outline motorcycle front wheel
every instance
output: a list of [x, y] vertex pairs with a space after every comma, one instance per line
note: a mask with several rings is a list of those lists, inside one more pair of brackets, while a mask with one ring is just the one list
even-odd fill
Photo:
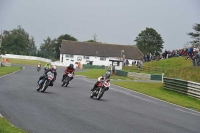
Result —
[[46, 79], [45, 81], [42, 88], [42, 92], [44, 92], [47, 88], [49, 85], [48, 81]]
[[93, 98], [95, 94], [95, 92], [93, 91], [91, 91], [90, 96], [90, 98]]

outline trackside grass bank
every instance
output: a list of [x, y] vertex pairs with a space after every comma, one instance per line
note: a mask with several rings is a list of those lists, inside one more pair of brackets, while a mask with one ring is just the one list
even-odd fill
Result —
[[14, 72], [23, 68], [19, 67], [0, 67], [0, 76]]
[[22, 59], [8, 58], [10, 63], [13, 64], [27, 65], [30, 65], [37, 66], [39, 62], [40, 62], [42, 66], [45, 66], [46, 62], [35, 60]]
[[[178, 93], [169, 90], [165, 90], [162, 83], [148, 82], [142, 82], [130, 81], [126, 81], [127, 77], [122, 77], [122, 80], [117, 81], [113, 81], [111, 80], [111, 84], [114, 84], [128, 89], [132, 90], [148, 95], [165, 101], [182, 106], [188, 108], [193, 109], [197, 111], [200, 111], [200, 100]], [[106, 72], [106, 70], [92, 69], [91, 70], [87, 70], [83, 72], [76, 72], [77, 75], [82, 75], [87, 77], [88, 78], [97, 79], [98, 77]], [[111, 76], [111, 79], [116, 79], [119, 77], [120, 78], [121, 76]]]
[[0, 133], [25, 133], [25, 132], [13, 126], [5, 119], [1, 117], [0, 118]]

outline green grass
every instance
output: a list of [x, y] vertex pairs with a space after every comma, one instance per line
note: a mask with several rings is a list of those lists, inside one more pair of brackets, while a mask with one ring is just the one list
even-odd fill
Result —
[[1, 117], [0, 118], [0, 133], [25, 133], [25, 132], [13, 126], [5, 119]]
[[[136, 70], [136, 66], [129, 66], [123, 67], [123, 71], [134, 72], [146, 73], [151, 74], [162, 74], [164, 69], [164, 75], [165, 77], [176, 78], [190, 81], [199, 82], [200, 84], [200, 67], [193, 67], [192, 61], [191, 59], [187, 60], [186, 61], [186, 57], [173, 57], [175, 58], [164, 59], [157, 61], [147, 62], [143, 63], [143, 68], [145, 68], [141, 71]], [[147, 69], [148, 67], [149, 69], [149, 70]]]
[[187, 96], [186, 95], [175, 92], [168, 90], [163, 89], [163, 84], [161, 83], [150, 83], [142, 82], [144, 83], [138, 82], [110, 82], [113, 84], [132, 90], [148, 95], [165, 101], [182, 106], [187, 108], [194, 109], [197, 111], [200, 111], [200, 100], [198, 100], [194, 98]]
[[[89, 78], [96, 79], [107, 72], [106, 71], [105, 69], [86, 69], [86, 71], [78, 72], [76, 72], [76, 75], [83, 75]], [[128, 80], [128, 79], [132, 80], [135, 78], [130, 78], [116, 75], [112, 75], [111, 78], [111, 79], [115, 80], [119, 79], [124, 80]]]
[[23, 68], [19, 67], [15, 67], [11, 66], [13, 67], [0, 67], [0, 76], [14, 72]]
[[22, 59], [20, 59], [8, 58], [10, 63], [12, 64], [16, 64], [27, 65], [33, 65], [37, 66], [39, 62], [40, 62], [42, 66], [45, 66], [46, 64], [46, 62], [34, 60]]

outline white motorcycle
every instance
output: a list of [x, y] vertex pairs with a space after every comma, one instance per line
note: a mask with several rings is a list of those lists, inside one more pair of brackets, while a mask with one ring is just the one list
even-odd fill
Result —
[[41, 90], [41, 92], [44, 92], [47, 88], [53, 81], [54, 77], [54, 73], [53, 73], [49, 71], [45, 76], [45, 78], [40, 80], [39, 83], [37, 90], [37, 91]]

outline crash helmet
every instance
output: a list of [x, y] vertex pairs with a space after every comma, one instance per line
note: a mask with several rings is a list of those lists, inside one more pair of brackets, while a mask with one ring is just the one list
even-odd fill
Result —
[[57, 70], [56, 66], [53, 65], [51, 68], [52, 72], [56, 72], [56, 68]]
[[69, 68], [73, 69], [75, 67], [73, 66], [75, 65], [71, 64], [70, 63]]
[[110, 78], [110, 72], [108, 70], [105, 75], [105, 78], [108, 79]]

